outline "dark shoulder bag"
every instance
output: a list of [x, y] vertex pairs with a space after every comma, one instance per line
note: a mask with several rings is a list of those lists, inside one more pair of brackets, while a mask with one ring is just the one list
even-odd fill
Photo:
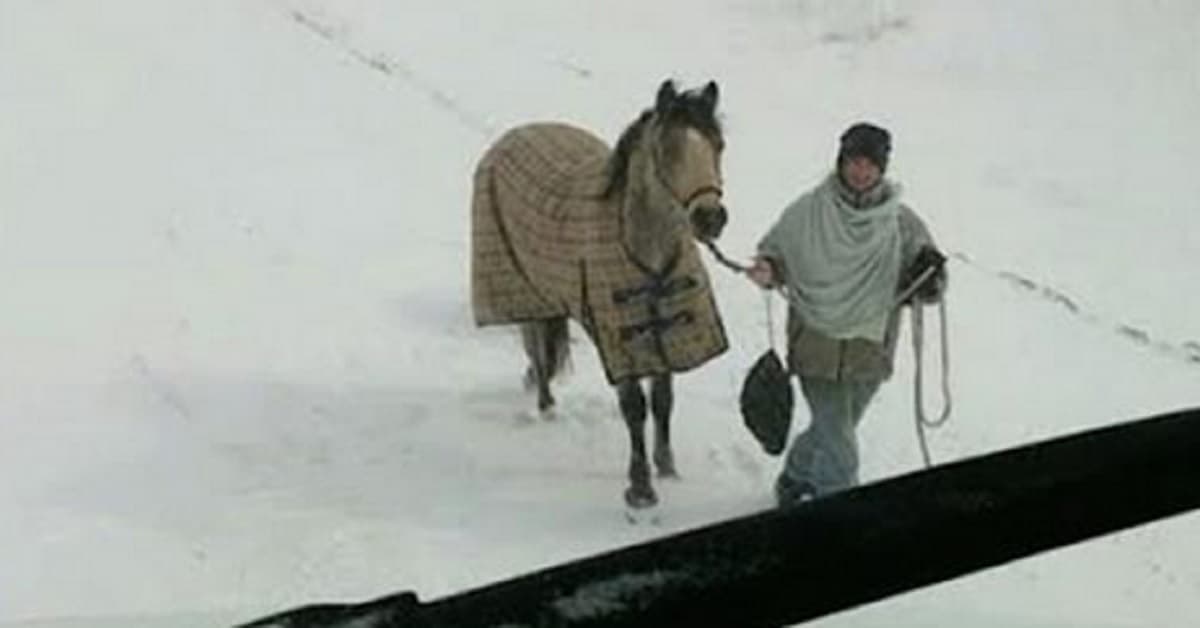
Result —
[[794, 394], [788, 373], [776, 351], [772, 348], [759, 357], [750, 369], [743, 383], [739, 399], [741, 413], [745, 425], [768, 454], [776, 456], [784, 451], [791, 424], [794, 399]]

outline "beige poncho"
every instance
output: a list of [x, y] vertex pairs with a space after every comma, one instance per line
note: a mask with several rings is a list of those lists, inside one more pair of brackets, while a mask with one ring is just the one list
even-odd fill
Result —
[[832, 338], [841, 339], [860, 338], [882, 343], [893, 306], [901, 266], [902, 240], [899, 223], [899, 187], [884, 182], [882, 203], [868, 207], [854, 207], [839, 194], [839, 182], [836, 173], [789, 205], [758, 246], [760, 254], [782, 261], [792, 304], [807, 325]]

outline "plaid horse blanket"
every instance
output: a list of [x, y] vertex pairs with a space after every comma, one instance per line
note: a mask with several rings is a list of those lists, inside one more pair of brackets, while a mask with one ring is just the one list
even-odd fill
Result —
[[624, 378], [689, 370], [724, 352], [728, 346], [726, 335], [696, 243], [685, 229], [677, 236], [677, 253], [663, 269], [648, 269], [630, 256], [620, 237], [622, 217], [618, 202], [602, 198], [610, 147], [589, 132], [561, 123], [538, 123], [511, 129], [486, 151], [475, 171], [472, 213], [472, 303], [476, 325], [511, 324], [568, 315], [582, 325], [597, 348], [610, 384]]

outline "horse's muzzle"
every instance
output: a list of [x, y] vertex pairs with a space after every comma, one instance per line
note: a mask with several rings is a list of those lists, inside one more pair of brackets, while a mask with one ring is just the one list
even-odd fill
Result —
[[703, 206], [695, 208], [691, 213], [691, 223], [694, 234], [699, 240], [714, 240], [719, 237], [728, 220], [727, 212], [723, 204], [713, 206]]

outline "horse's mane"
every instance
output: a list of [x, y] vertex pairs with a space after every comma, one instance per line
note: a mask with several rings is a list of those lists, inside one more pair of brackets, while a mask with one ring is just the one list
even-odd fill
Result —
[[[612, 198], [617, 194], [624, 191], [629, 182], [628, 169], [632, 156], [638, 145], [638, 141], [657, 113], [654, 108], [646, 108], [621, 134], [606, 166], [606, 183], [603, 194], [604, 198]], [[723, 132], [721, 123], [713, 110], [703, 104], [698, 93], [692, 90], [677, 97], [663, 113], [663, 124], [669, 126], [695, 128], [719, 144], [723, 143]]]

